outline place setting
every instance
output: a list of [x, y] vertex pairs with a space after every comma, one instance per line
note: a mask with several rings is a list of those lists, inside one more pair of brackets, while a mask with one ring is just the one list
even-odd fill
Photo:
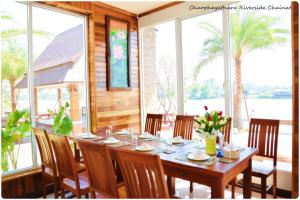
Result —
[[150, 141], [157, 139], [158, 138], [154, 136], [147, 132], [144, 132], [138, 136], [140, 139]]
[[83, 133], [77, 134], [73, 136], [69, 136], [74, 138], [77, 139], [83, 139], [92, 140], [94, 141], [103, 139], [103, 137], [93, 134], [90, 132], [86, 132], [88, 133]]
[[110, 146], [111, 147], [120, 147], [129, 145], [131, 144], [125, 141], [122, 141], [117, 139], [112, 136], [109, 137], [105, 140], [102, 142]]
[[176, 158], [177, 160], [190, 162], [209, 166], [214, 164], [218, 161], [216, 157], [214, 156], [207, 155], [204, 151], [198, 150], [197, 151], [189, 152], [185, 153], [185, 154], [180, 156]]

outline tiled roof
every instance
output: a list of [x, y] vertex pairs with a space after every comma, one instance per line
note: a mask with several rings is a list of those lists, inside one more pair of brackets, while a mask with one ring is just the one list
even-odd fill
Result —
[[[83, 59], [81, 59], [84, 52], [83, 39], [83, 24], [77, 26], [59, 34], [54, 38], [38, 57], [34, 63], [34, 83], [35, 87], [47, 85], [61, 84], [66, 83], [74, 83], [83, 82], [85, 77], [84, 68], [85, 63]], [[28, 79], [27, 80], [27, 75], [16, 84], [16, 88], [22, 89], [23, 88], [27, 88]]]
[[82, 24], [77, 26], [59, 34], [55, 37], [34, 62], [34, 71], [36, 71], [48, 68], [54, 66], [62, 64], [73, 61], [74, 62], [78, 60], [81, 56], [82, 55], [84, 50], [83, 45], [83, 26]]

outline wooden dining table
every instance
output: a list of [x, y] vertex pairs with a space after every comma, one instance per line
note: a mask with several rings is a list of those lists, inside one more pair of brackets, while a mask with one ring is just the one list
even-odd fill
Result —
[[[190, 140], [184, 140], [184, 143], [176, 145], [172, 145], [172, 149], [174, 152], [169, 154], [162, 152], [166, 145], [165, 142], [158, 139], [142, 139], [138, 138], [137, 145], [145, 143], [155, 147], [155, 150], [147, 152], [150, 153], [159, 155], [163, 165], [164, 171], [167, 176], [167, 183], [170, 194], [175, 194], [175, 178], [179, 178], [208, 186], [211, 188], [211, 198], [224, 198], [224, 193], [226, 185], [242, 172], [243, 174], [243, 198], [251, 198], [251, 177], [252, 158], [256, 153], [258, 149], [245, 147], [241, 150], [239, 158], [230, 163], [226, 163], [218, 161], [211, 165], [205, 165], [201, 163], [193, 162], [188, 159], [180, 159], [189, 153], [201, 149], [200, 145]], [[135, 150], [136, 145], [133, 145], [131, 137], [124, 135], [117, 135], [115, 134], [112, 136], [121, 141], [119, 145], [108, 145], [113, 158], [114, 156], [114, 152], [119, 149]], [[80, 153], [75, 139], [74, 148], [75, 146], [75, 158], [80, 160]], [[101, 139], [89, 141], [102, 143], [105, 139], [105, 134], [98, 134], [103, 138]]]

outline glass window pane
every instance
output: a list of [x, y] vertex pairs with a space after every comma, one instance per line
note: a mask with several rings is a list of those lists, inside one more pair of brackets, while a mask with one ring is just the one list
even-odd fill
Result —
[[197, 115], [202, 115], [204, 112], [204, 106], [208, 106], [209, 110], [225, 110], [224, 91], [223, 87], [224, 77], [223, 41], [222, 12], [219, 11], [197, 17], [192, 18], [182, 21], [182, 44], [184, 88], [184, 111], [186, 114]]
[[[21, 87], [19, 86], [19, 82], [25, 77], [28, 71], [28, 56], [27, 25], [27, 5], [20, 3], [6, 1], [2, 7], [1, 16], [2, 39], [1, 42], [1, 54], [2, 64], [1, 73], [2, 71], [1, 80], [1, 111], [2, 121], [1, 125], [3, 130], [1, 130], [2, 152], [3, 153], [1, 166], [2, 172], [17, 170], [29, 167], [33, 165], [32, 158], [32, 154], [31, 135], [30, 131], [25, 132], [23, 136], [18, 132], [8, 131], [7, 122], [9, 113], [27, 109], [29, 113], [29, 90], [27, 86]], [[26, 117], [22, 117], [18, 122], [22, 124]], [[29, 115], [27, 119], [29, 121]]]
[[[246, 144], [250, 118], [255, 118], [278, 119], [282, 121], [279, 129], [278, 158], [279, 161], [291, 161], [291, 148], [285, 148], [292, 145], [291, 129], [292, 111], [292, 101], [291, 99], [292, 85], [291, 40], [290, 36], [291, 28], [290, 9], [275, 9], [273, 10], [263, 10], [259, 11], [243, 10], [230, 12], [230, 23], [232, 58], [234, 84], [233, 115], [233, 120], [234, 132], [240, 132], [238, 137], [233, 136], [234, 142], [239, 143], [242, 141]], [[259, 5], [263, 5], [267, 8], [270, 6], [279, 6], [279, 4], [264, 2], [259, 1]], [[290, 7], [290, 2], [280, 2], [280, 6]], [[243, 3], [244, 6], [255, 5], [252, 1], [251, 4]]]
[[145, 118], [147, 113], [161, 113], [164, 115], [162, 129], [167, 131], [173, 124], [177, 111], [177, 107], [176, 64], [175, 37], [175, 21], [171, 21], [164, 23], [143, 30], [143, 59], [144, 81], [144, 108]]
[[86, 57], [85, 53], [84, 34], [84, 18], [75, 16], [61, 12], [38, 7], [33, 7], [32, 11], [33, 21], [33, 29], [40, 34], [33, 34], [33, 45], [34, 61], [33, 65], [34, 77], [34, 99], [36, 126], [41, 127], [47, 127], [51, 128], [54, 122], [54, 117], [49, 113], [53, 112], [54, 116], [58, 113], [63, 105], [67, 102], [71, 106], [67, 109], [67, 113], [71, 118], [73, 122], [73, 133], [87, 132], [86, 93], [86, 70], [85, 61]]

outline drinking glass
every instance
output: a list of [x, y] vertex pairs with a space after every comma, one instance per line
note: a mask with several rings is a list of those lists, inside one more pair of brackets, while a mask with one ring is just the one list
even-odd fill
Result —
[[157, 130], [156, 135], [159, 141], [161, 141], [161, 135], [162, 137], [161, 132], [162, 131], [158, 131]]
[[134, 133], [133, 129], [129, 128], [128, 131], [128, 137], [132, 137]]
[[107, 129], [106, 130], [106, 137], [110, 137], [111, 135], [111, 130]]
[[171, 153], [172, 151], [172, 138], [168, 139], [167, 138], [165, 149], [166, 152]]
[[138, 145], [138, 136], [136, 134], [132, 134], [132, 144], [134, 145]]
[[109, 133], [108, 133], [110, 137], [112, 134], [112, 126], [110, 125], [106, 127], [108, 128], [107, 129]]

